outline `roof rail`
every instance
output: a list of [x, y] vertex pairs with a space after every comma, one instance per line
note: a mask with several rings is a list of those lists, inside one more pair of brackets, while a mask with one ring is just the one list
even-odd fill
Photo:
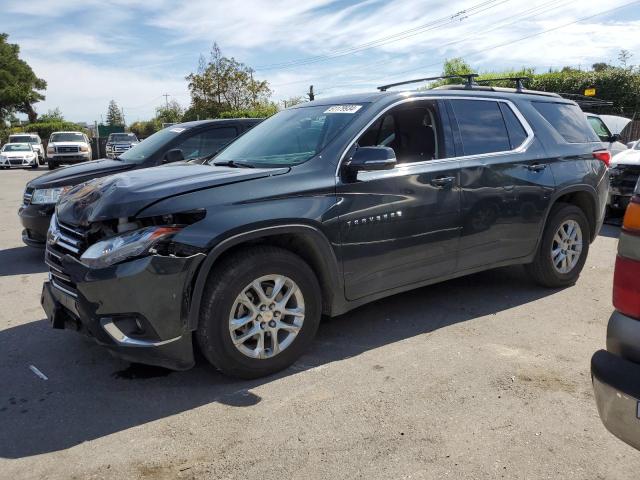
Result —
[[532, 79], [529, 77], [505, 77], [503, 78], [495, 78], [478, 80], [477, 83], [479, 84], [492, 82], [503, 81], [514, 81], [516, 84], [516, 91], [521, 94], [524, 90], [524, 80], [528, 81]]
[[465, 86], [467, 88], [471, 88], [476, 85], [475, 78], [478, 77], [478, 74], [473, 73], [471, 74], [452, 75], [431, 77], [409, 80], [381, 86], [377, 87], [379, 91], [383, 92], [392, 87], [414, 83], [426, 81], [440, 80], [445, 79], [466, 79]]

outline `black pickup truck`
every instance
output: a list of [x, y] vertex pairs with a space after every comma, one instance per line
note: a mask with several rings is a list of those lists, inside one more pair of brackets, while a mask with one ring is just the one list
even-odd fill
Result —
[[48, 236], [46, 256], [51, 278], [44, 284], [41, 302], [53, 327], [83, 331], [123, 359], [185, 370], [194, 365], [194, 343], [214, 366], [229, 375], [247, 378], [267, 375], [291, 365], [311, 344], [322, 315], [335, 316], [382, 297], [494, 267], [523, 263], [536, 281], [546, 287], [570, 286], [576, 281], [603, 220], [608, 188], [607, 164], [611, 158], [576, 104], [549, 93], [478, 86], [468, 80], [468, 84], [424, 91], [386, 91], [321, 99], [289, 108], [262, 122], [204, 164], [180, 164], [123, 173], [79, 186], [61, 196]]
[[94, 179], [122, 172], [151, 167], [173, 162], [188, 160], [194, 161], [207, 159], [218, 151], [228, 143], [260, 122], [260, 119], [230, 119], [228, 120], [205, 120], [174, 125], [158, 132], [127, 150], [109, 159], [101, 159], [61, 168], [38, 177], [28, 183], [23, 196], [23, 203], [18, 212], [23, 228], [22, 239], [25, 244], [35, 247], [44, 248], [46, 235], [56, 202], [62, 193], [81, 183]]

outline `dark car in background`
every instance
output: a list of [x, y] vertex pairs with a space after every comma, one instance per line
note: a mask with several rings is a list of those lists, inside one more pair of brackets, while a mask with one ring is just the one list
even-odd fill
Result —
[[206, 120], [177, 124], [159, 131], [112, 159], [100, 159], [66, 167], [40, 176], [27, 183], [23, 198], [23, 203], [18, 212], [23, 227], [22, 238], [25, 244], [43, 248], [49, 223], [60, 194], [81, 183], [120, 172], [152, 167], [168, 163], [187, 160], [195, 161], [209, 158], [230, 142], [260, 122], [260, 119], [227, 119], [223, 120]]
[[499, 266], [523, 264], [538, 283], [547, 287], [568, 287], [576, 282], [603, 221], [608, 189], [607, 165], [610, 157], [578, 106], [553, 94], [478, 86], [469, 84], [432, 90], [357, 94], [312, 101], [281, 111], [246, 133], [211, 160], [200, 164], [183, 163], [122, 173], [78, 186], [61, 197], [48, 235], [46, 255], [51, 275], [43, 287], [41, 303], [53, 327], [85, 332], [120, 358], [182, 370], [194, 366], [194, 344], [222, 373], [245, 378], [264, 376], [289, 366], [311, 345], [322, 315], [335, 316], [382, 297]]
[[609, 320], [606, 337], [606, 350], [601, 350], [595, 353], [591, 361], [591, 371], [594, 391], [600, 418], [608, 430], [625, 442], [640, 450], [640, 181], [625, 213], [622, 230], [619, 239], [614, 275], [613, 294], [613, 305], [615, 309]]
[[107, 158], [116, 158], [140, 142], [134, 133], [110, 133], [105, 146], [105, 153]]

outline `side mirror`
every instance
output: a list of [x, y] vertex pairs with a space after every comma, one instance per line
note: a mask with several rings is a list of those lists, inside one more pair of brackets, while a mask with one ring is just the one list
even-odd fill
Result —
[[609, 139], [610, 143], [612, 143], [616, 142], [620, 140], [621, 136], [620, 134], [612, 134]]
[[184, 156], [182, 150], [180, 149], [173, 149], [168, 151], [167, 151], [164, 157], [163, 163], [171, 163], [184, 160]]
[[369, 171], [390, 170], [394, 168], [397, 162], [394, 150], [391, 148], [383, 146], [375, 146], [371, 147], [359, 147], [347, 161], [345, 165], [348, 170], [353, 173], [360, 171]]

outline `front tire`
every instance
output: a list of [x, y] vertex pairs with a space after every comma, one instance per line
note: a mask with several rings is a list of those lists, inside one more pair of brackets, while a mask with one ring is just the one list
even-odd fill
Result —
[[525, 267], [534, 280], [541, 285], [550, 288], [557, 288], [570, 286], [576, 283], [583, 268], [588, 254], [590, 241], [590, 229], [588, 221], [583, 211], [575, 205], [560, 203], [553, 206], [548, 218], [536, 256], [533, 262]]
[[269, 246], [257, 246], [242, 250], [226, 258], [210, 275], [204, 292], [199, 325], [195, 335], [199, 346], [206, 359], [226, 375], [248, 379], [269, 375], [290, 366], [310, 345], [316, 333], [320, 320], [322, 303], [318, 281], [313, 271], [301, 258], [287, 250]]
[[57, 168], [57, 164], [54, 162], [50, 160], [48, 162], [48, 168], [49, 170], [53, 170]]

